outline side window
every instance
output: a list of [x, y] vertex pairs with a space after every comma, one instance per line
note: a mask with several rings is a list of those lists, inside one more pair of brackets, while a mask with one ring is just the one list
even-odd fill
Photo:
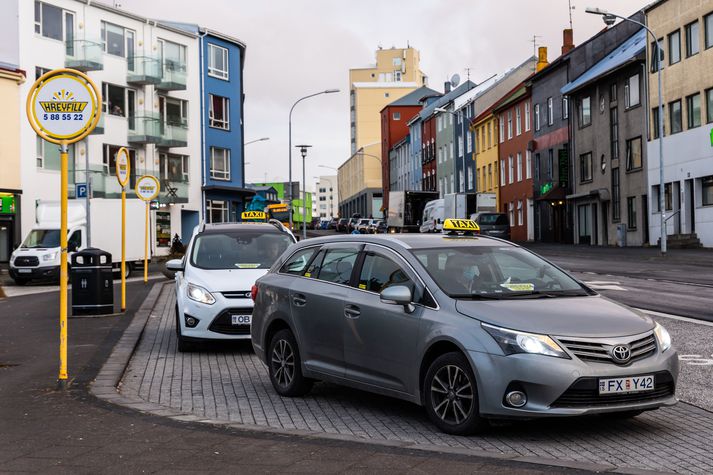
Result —
[[82, 242], [82, 232], [78, 230], [79, 231], [76, 231], [69, 237], [68, 242], [68, 249], [78, 250], [81, 248]]
[[[346, 248], [332, 248], [325, 251], [324, 257], [321, 262], [321, 266], [315, 270], [311, 277], [321, 280], [345, 285], [349, 285], [353, 268], [359, 253], [359, 248], [344, 249]], [[319, 255], [315, 261], [319, 261]]]
[[391, 286], [400, 285], [408, 286], [415, 295], [416, 286], [403, 269], [392, 260], [382, 255], [370, 252], [366, 254], [362, 267], [358, 285], [359, 289], [366, 290], [378, 293]]
[[318, 249], [313, 247], [300, 250], [293, 254], [280, 269], [280, 273], [298, 275], [302, 275], [306, 268], [312, 256], [315, 252]]

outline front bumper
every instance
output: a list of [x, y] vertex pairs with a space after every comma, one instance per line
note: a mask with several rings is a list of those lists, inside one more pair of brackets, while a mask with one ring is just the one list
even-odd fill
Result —
[[60, 266], [48, 266], [26, 267], [17, 267], [9, 266], [9, 274], [12, 279], [21, 279], [44, 280], [52, 281], [59, 280], [60, 272]]
[[[476, 370], [480, 411], [483, 416], [497, 418], [527, 418], [583, 415], [635, 410], [648, 410], [676, 404], [675, 389], [679, 368], [677, 353], [672, 348], [664, 353], [658, 351], [654, 355], [626, 366], [604, 363], [586, 363], [576, 358], [566, 359], [538, 355], [520, 354], [505, 356], [470, 351], [468, 355]], [[655, 374], [655, 390], [651, 393], [636, 393], [626, 397], [598, 396], [597, 379]], [[527, 403], [521, 408], [508, 407], [504, 402], [504, 394], [515, 388], [522, 390], [527, 394]]]
[[[250, 324], [244, 325], [232, 326], [230, 314], [251, 315], [253, 308], [253, 300], [246, 298], [227, 298], [215, 291], [213, 295], [216, 300], [215, 304], [209, 305], [203, 304], [184, 297], [179, 299], [179, 317], [182, 335], [188, 339], [235, 340], [250, 339]], [[198, 324], [191, 329], [185, 325], [185, 315], [192, 316], [199, 320]]]

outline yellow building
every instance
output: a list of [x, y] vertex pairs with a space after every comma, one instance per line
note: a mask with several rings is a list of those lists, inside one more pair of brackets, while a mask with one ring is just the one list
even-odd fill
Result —
[[20, 237], [19, 206], [21, 193], [20, 144], [20, 121], [24, 119], [24, 109], [21, 94], [20, 85], [25, 82], [25, 73], [8, 65], [0, 65], [0, 120], [0, 128], [3, 132], [3, 137], [0, 141], [0, 262], [7, 262], [14, 247], [19, 244]]
[[498, 146], [499, 141], [498, 136], [498, 122], [497, 117], [493, 114], [490, 108], [474, 119], [471, 128], [476, 133], [475, 164], [477, 179], [477, 191], [482, 192], [495, 193], [496, 197], [497, 209], [500, 209], [499, 191], [500, 179], [499, 153]]
[[427, 83], [427, 78], [420, 69], [420, 56], [419, 51], [411, 47], [403, 49], [380, 49], [376, 51], [376, 64], [363, 68], [350, 69], [349, 75], [350, 87], [350, 119], [351, 155], [339, 169], [338, 180], [341, 197], [340, 206], [340, 216], [348, 217], [355, 213], [365, 216], [381, 217], [381, 205], [383, 194], [381, 179], [382, 175], [381, 124], [381, 110], [387, 105]]

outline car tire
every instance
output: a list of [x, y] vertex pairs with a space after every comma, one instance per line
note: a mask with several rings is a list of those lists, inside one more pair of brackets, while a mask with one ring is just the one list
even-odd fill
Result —
[[192, 342], [187, 341], [185, 337], [181, 333], [180, 320], [178, 307], [177, 304], [175, 308], [176, 324], [177, 346], [177, 351], [182, 353], [186, 352], [190, 352], [193, 348]]
[[630, 411], [625, 411], [606, 413], [600, 414], [603, 418], [611, 420], [624, 420], [633, 418], [640, 415], [645, 411], [639, 410], [628, 410]]
[[125, 274], [124, 278], [127, 279], [130, 277], [133, 269], [132, 268], [132, 264], [127, 262], [125, 264]]
[[279, 330], [272, 338], [268, 350], [268, 366], [270, 379], [276, 392], [282, 396], [291, 397], [296, 397], [306, 395], [311, 389], [314, 382], [304, 377], [302, 373], [301, 360], [297, 343], [292, 332], [288, 329]]
[[428, 415], [432, 422], [443, 432], [455, 435], [469, 435], [479, 431], [487, 425], [487, 421], [480, 417], [479, 410], [477, 386], [471, 367], [464, 355], [458, 352], [452, 352], [439, 356], [429, 367], [423, 384], [424, 404]]

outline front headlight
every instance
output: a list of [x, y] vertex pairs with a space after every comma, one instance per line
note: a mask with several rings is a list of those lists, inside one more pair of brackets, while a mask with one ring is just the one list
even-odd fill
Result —
[[664, 327], [657, 323], [654, 329], [657, 341], [662, 352], [664, 352], [670, 348], [672, 343], [671, 337], [668, 331]]
[[52, 252], [54, 253], [49, 253], [42, 256], [42, 260], [45, 261], [53, 261], [55, 260], [57, 256], [57, 252]]
[[187, 294], [189, 298], [195, 301], [206, 304], [211, 305], [216, 301], [212, 294], [208, 291], [202, 287], [189, 283], [187, 286]]
[[535, 334], [502, 328], [482, 323], [481, 325], [484, 330], [493, 337], [506, 355], [521, 353], [538, 354], [562, 358], [570, 358], [553, 339], [546, 335]]

